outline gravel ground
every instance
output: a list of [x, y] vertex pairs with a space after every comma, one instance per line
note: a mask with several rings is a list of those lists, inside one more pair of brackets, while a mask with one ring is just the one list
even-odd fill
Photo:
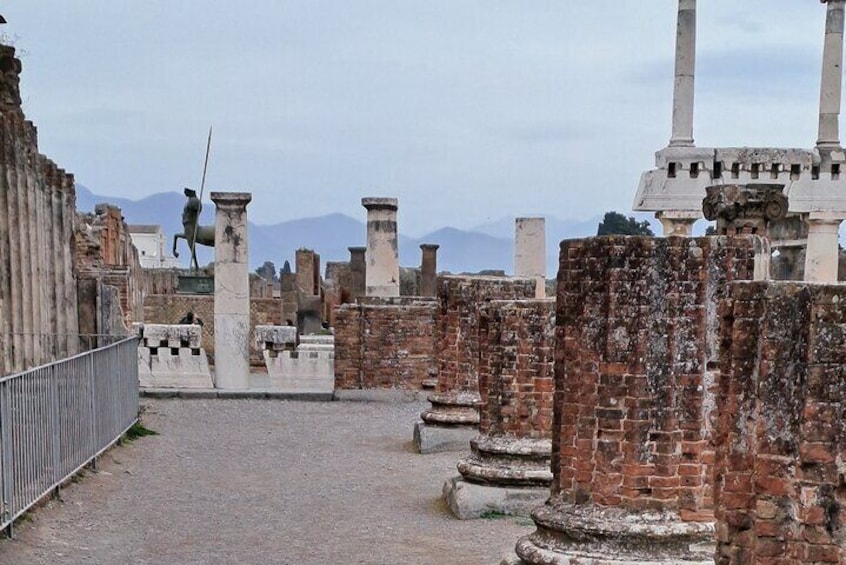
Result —
[[512, 518], [460, 521], [452, 517], [439, 497], [443, 481], [454, 474], [458, 453], [419, 455], [413, 451], [410, 440], [415, 419], [424, 406], [420, 403], [393, 404], [348, 402], [317, 403], [245, 400], [145, 400], [144, 424], [160, 433], [111, 450], [99, 461], [97, 470], [63, 489], [61, 497], [36, 510], [16, 530], [16, 539], [0, 541], [0, 564], [163, 564], [494, 564], [512, 552], [517, 538], [533, 530], [529, 520]]

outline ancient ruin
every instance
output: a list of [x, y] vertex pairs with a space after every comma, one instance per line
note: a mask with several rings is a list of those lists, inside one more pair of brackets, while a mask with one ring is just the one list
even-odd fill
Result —
[[[807, 224], [806, 253], [804, 266], [805, 280], [829, 282], [837, 281], [839, 223], [846, 217], [846, 201], [843, 197], [841, 169], [846, 163], [846, 155], [839, 141], [839, 123], [842, 83], [844, 4], [843, 0], [822, 0], [827, 9], [820, 100], [818, 139], [814, 149], [764, 147], [708, 148], [694, 146], [693, 127], [696, 45], [696, 0], [680, 0], [678, 12], [675, 83], [673, 102], [672, 135], [668, 146], [656, 153], [656, 169], [643, 173], [634, 202], [634, 210], [653, 211], [664, 226], [664, 235], [690, 235], [693, 223], [703, 216], [701, 202], [709, 186], [722, 185], [770, 184], [783, 187], [783, 194], [789, 198], [789, 215], [801, 217]], [[786, 237], [792, 241], [804, 235], [801, 230]], [[774, 240], [773, 249], [779, 249], [782, 243]], [[796, 247], [795, 242], [787, 241], [786, 247]]]

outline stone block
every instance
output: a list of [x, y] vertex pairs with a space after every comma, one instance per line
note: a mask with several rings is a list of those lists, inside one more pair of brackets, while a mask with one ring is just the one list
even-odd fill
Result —
[[486, 514], [492, 513], [528, 517], [533, 509], [545, 503], [549, 496], [550, 492], [549, 488], [541, 487], [504, 487], [478, 484], [466, 481], [460, 475], [446, 480], [443, 487], [443, 497], [451, 512], [458, 518], [462, 520], [474, 519], [482, 517]]
[[274, 326], [262, 325], [254, 327], [254, 344], [257, 350], [262, 350], [267, 349], [267, 344], [272, 344], [274, 350], [284, 350], [288, 349], [293, 350], [297, 348], [297, 328], [294, 326]]
[[174, 348], [200, 348], [202, 340], [202, 327], [198, 325], [158, 324], [143, 324], [142, 329], [142, 336], [144, 340], [144, 344], [149, 347], [159, 347], [164, 346]]
[[413, 439], [416, 449], [422, 454], [428, 454], [442, 452], [465, 452], [470, 450], [470, 441], [478, 435], [478, 430], [473, 426], [433, 426], [419, 420], [414, 426]]
[[139, 383], [142, 388], [212, 388], [213, 384], [207, 358], [202, 348], [176, 348], [162, 347], [151, 349], [147, 347], [138, 347], [139, 367]]

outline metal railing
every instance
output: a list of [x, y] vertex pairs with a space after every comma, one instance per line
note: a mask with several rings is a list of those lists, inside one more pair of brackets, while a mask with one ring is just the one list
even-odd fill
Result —
[[12, 523], [33, 505], [87, 465], [119, 439], [137, 420], [139, 410], [137, 339], [133, 337], [113, 344], [21, 373], [0, 378], [0, 529], [11, 530]]

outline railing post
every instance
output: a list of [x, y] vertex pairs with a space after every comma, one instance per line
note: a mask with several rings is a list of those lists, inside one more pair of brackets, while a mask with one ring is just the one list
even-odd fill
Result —
[[96, 397], [96, 380], [94, 360], [95, 353], [92, 352], [88, 354], [87, 364], [89, 375], [89, 400], [91, 424], [90, 430], [91, 448], [89, 452], [89, 457], [91, 457], [90, 467], [96, 470], [96, 454], [98, 450], [97, 418]]
[[54, 494], [57, 498], [59, 494], [59, 486], [64, 474], [61, 458], [61, 428], [59, 408], [59, 386], [57, 374], [57, 367], [60, 363], [53, 363], [47, 367], [47, 373], [49, 381], [50, 409], [50, 418], [49, 422], [50, 430], [52, 463], [53, 471], [52, 482], [56, 485]]
[[11, 519], [10, 497], [13, 491], [12, 484], [12, 463], [11, 459], [13, 450], [11, 439], [10, 410], [11, 410], [9, 381], [0, 383], [0, 458], [3, 458], [0, 462], [0, 494], [2, 494], [2, 519], [4, 523], [9, 522], [6, 531], [9, 538], [13, 538], [13, 533]]

